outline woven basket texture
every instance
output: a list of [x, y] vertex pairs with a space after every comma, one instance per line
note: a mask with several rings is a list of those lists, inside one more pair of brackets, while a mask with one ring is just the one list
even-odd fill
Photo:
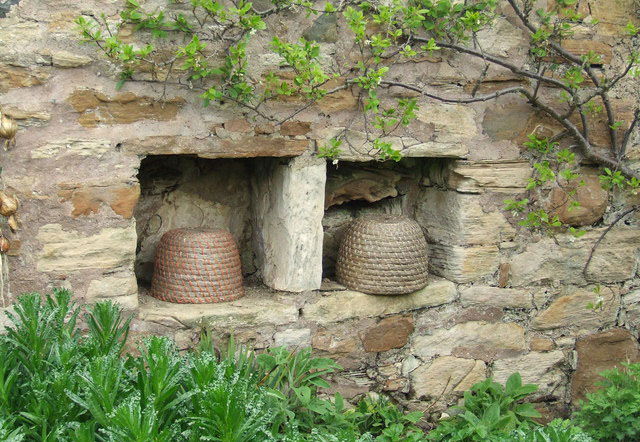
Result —
[[244, 296], [244, 292], [240, 258], [237, 246], [233, 237], [229, 231], [223, 230], [188, 229], [176, 229], [167, 232], [163, 235], [157, 247], [151, 291], [152, 296], [163, 301], [178, 303], [215, 303], [235, 300]]
[[427, 244], [421, 228], [416, 222], [406, 217], [389, 215], [362, 217], [353, 221], [346, 230], [340, 246], [336, 266], [336, 277], [340, 283], [351, 289], [370, 294], [391, 295], [411, 293], [424, 287], [428, 281], [428, 269]]

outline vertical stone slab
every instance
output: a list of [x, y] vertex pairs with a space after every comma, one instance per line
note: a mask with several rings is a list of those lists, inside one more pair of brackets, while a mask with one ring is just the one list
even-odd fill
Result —
[[324, 203], [326, 175], [326, 161], [310, 156], [301, 156], [287, 161], [277, 160], [267, 160], [258, 166], [254, 174], [252, 190], [257, 260], [265, 284], [277, 290], [296, 292], [319, 289], [322, 277], [322, 251]]

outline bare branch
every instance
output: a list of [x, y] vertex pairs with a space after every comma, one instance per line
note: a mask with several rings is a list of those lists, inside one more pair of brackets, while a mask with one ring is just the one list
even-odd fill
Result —
[[593, 258], [595, 252], [598, 247], [607, 234], [612, 230], [615, 225], [628, 215], [636, 211], [640, 208], [639, 206], [633, 206], [622, 213], [618, 215], [614, 221], [607, 227], [594, 244], [591, 249], [590, 253], [586, 262], [583, 268], [583, 274], [586, 279], [587, 275], [588, 268]]

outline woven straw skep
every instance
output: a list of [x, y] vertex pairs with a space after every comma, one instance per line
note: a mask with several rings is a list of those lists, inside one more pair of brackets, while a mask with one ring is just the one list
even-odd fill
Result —
[[178, 303], [214, 303], [234, 300], [244, 296], [244, 292], [240, 258], [237, 246], [231, 233], [225, 230], [183, 229], [177, 229], [166, 232], [162, 237], [157, 248], [151, 292], [152, 296], [164, 301]]
[[427, 245], [421, 227], [414, 221], [406, 217], [387, 215], [359, 218], [352, 222], [346, 231], [340, 246], [336, 267], [336, 276], [339, 282], [351, 289], [370, 294], [391, 295], [410, 293], [422, 288], [428, 283], [428, 270]]

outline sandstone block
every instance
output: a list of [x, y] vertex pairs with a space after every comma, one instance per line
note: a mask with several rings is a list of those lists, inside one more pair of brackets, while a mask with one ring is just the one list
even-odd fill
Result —
[[174, 119], [184, 103], [184, 98], [175, 98], [168, 100], [160, 101], [150, 97], [138, 96], [131, 92], [122, 93], [112, 97], [92, 89], [79, 89], [70, 95], [67, 100], [79, 115], [78, 121], [82, 126], [93, 127], [99, 124], [128, 124], [144, 120], [152, 120], [165, 121]]
[[273, 325], [283, 325], [293, 323], [298, 319], [298, 308], [293, 304], [283, 299], [265, 296], [248, 289], [246, 296], [235, 301], [215, 304], [175, 304], [164, 302], [151, 298], [145, 298], [139, 310], [139, 318], [145, 321], [166, 325], [175, 328], [189, 328], [208, 327], [220, 332], [228, 332], [234, 330], [242, 330], [253, 327]]
[[434, 243], [429, 245], [429, 264], [430, 270], [435, 274], [459, 283], [466, 283], [475, 281], [482, 278], [491, 276], [497, 271], [499, 263], [499, 250], [497, 246], [493, 245], [464, 246], [452, 245], [446, 245]]
[[287, 121], [280, 126], [280, 134], [287, 136], [294, 136], [305, 135], [311, 131], [311, 122], [293, 121]]
[[[567, 295], [562, 296], [551, 303], [549, 307], [533, 319], [532, 324], [533, 328], [539, 330], [546, 330], [564, 327], [575, 327], [579, 329], [591, 329], [615, 323], [620, 303], [619, 297], [614, 293], [607, 289], [603, 289], [600, 295], [588, 290], [578, 289]], [[589, 303], [596, 304], [600, 298], [603, 302], [602, 309], [594, 310], [587, 307]]]
[[464, 307], [473, 306], [488, 306], [500, 308], [527, 309], [533, 308], [533, 298], [531, 293], [524, 289], [510, 289], [487, 286], [475, 285], [460, 291], [460, 298], [461, 302]]
[[311, 330], [307, 328], [300, 329], [287, 329], [274, 333], [274, 345], [277, 346], [286, 346], [285, 347], [302, 349], [311, 346]]
[[511, 374], [517, 372], [522, 376], [523, 383], [531, 383], [536, 384], [540, 387], [535, 396], [550, 394], [563, 399], [565, 378], [560, 366], [564, 361], [564, 353], [560, 350], [542, 353], [538, 352], [532, 352], [525, 355], [514, 358], [496, 360], [493, 366], [492, 374], [496, 382], [504, 384]]
[[83, 55], [74, 53], [67, 51], [54, 51], [50, 54], [52, 61], [52, 65], [56, 67], [67, 68], [74, 68], [86, 65], [92, 62], [91, 58]]
[[110, 206], [114, 213], [126, 219], [130, 219], [133, 215], [134, 210], [140, 196], [140, 185], [107, 186], [95, 186], [77, 187], [78, 185], [63, 184], [61, 189], [58, 194], [62, 202], [71, 201], [73, 208], [71, 214], [73, 217], [86, 216], [100, 211], [102, 204]]
[[382, 296], [368, 295], [360, 292], [346, 291], [331, 292], [324, 296], [320, 297], [316, 303], [307, 305], [304, 309], [304, 316], [311, 321], [322, 323], [340, 322], [348, 319], [381, 316], [393, 314], [446, 304], [451, 302], [455, 299], [456, 293], [455, 285], [448, 281], [440, 279], [434, 279], [423, 289], [408, 295], [394, 296]]
[[87, 290], [86, 298], [90, 300], [116, 298], [121, 297], [125, 297], [133, 295], [137, 296], [138, 288], [136, 278], [132, 273], [127, 275], [118, 275], [106, 276], [100, 279], [91, 281]]
[[428, 241], [444, 244], [471, 245], [482, 244], [494, 244], [511, 239], [515, 236], [515, 230], [507, 221], [502, 212], [486, 210], [480, 198], [475, 195], [462, 194], [454, 191], [444, 191], [433, 188], [427, 188], [420, 195], [416, 212], [416, 219], [427, 232]]
[[4, 93], [11, 89], [18, 88], [35, 86], [43, 84], [50, 78], [50, 71], [41, 67], [37, 67], [31, 68], [0, 63], [0, 93]]
[[397, 348], [401, 348], [406, 345], [410, 336], [414, 329], [413, 320], [411, 316], [397, 316], [384, 319], [374, 326], [366, 330], [362, 336], [362, 341], [366, 352], [381, 352]]
[[539, 352], [545, 352], [553, 350], [555, 347], [553, 340], [546, 338], [536, 337], [531, 339], [529, 347], [532, 351]]
[[521, 161], [508, 161], [502, 162], [486, 161], [478, 162], [456, 161], [451, 168], [448, 180], [448, 185], [459, 192], [478, 193], [486, 191], [510, 193], [517, 193], [524, 190], [531, 175], [533, 170], [529, 162]]
[[469, 389], [472, 385], [485, 379], [486, 375], [486, 365], [484, 361], [470, 359], [458, 358], [450, 356], [444, 356], [436, 359], [429, 365], [423, 365], [412, 372], [411, 377], [412, 385], [416, 398], [438, 398], [452, 393], [461, 393]]
[[321, 159], [309, 157], [297, 157], [285, 164], [277, 163], [268, 165], [254, 175], [253, 198], [255, 217], [258, 221], [257, 230], [259, 259], [265, 284], [277, 290], [298, 292], [320, 288], [322, 277], [322, 220], [324, 213], [324, 189], [326, 178], [326, 162]]
[[622, 362], [640, 362], [640, 353], [637, 340], [627, 329], [614, 328], [610, 330], [592, 334], [577, 341], [576, 345], [577, 355], [577, 367], [571, 379], [571, 398], [575, 406], [579, 400], [584, 399], [586, 393], [596, 389], [595, 383], [603, 379], [598, 374], [604, 370], [620, 367]]
[[[579, 180], [585, 185], [580, 185], [576, 182], [571, 183], [564, 189], [557, 187], [552, 191], [548, 210], [553, 214], [557, 215], [561, 222], [577, 227], [590, 225], [601, 219], [605, 212], [608, 204], [608, 193], [602, 187], [599, 180], [597, 171], [587, 169], [582, 171], [582, 175]], [[579, 207], [571, 208], [570, 204], [573, 200], [581, 204]], [[570, 197], [568, 191], [576, 191], [575, 196]]]
[[48, 143], [38, 147], [31, 151], [31, 159], [43, 159], [65, 154], [83, 156], [93, 156], [100, 157], [113, 149], [111, 141], [106, 139], [87, 140], [68, 139], [60, 141]]
[[252, 132], [252, 127], [246, 119], [233, 119], [225, 122], [224, 125], [224, 129], [231, 132]]
[[40, 272], [72, 272], [85, 269], [113, 269], [121, 267], [130, 269], [135, 259], [136, 245], [136, 236], [135, 223], [125, 228], [104, 228], [99, 233], [87, 236], [72, 230], [66, 230], [59, 224], [47, 224], [39, 228], [37, 238], [42, 245], [42, 249], [37, 255], [37, 267]]
[[[560, 235], [554, 239], [546, 238], [534, 243], [529, 243], [524, 252], [513, 257], [511, 261], [511, 283], [512, 287], [536, 285], [546, 281], [557, 281], [567, 284], [585, 285], [585, 278], [583, 274], [583, 269], [591, 249], [602, 233], [603, 229], [594, 229], [577, 239], [567, 235]], [[605, 237], [596, 250], [587, 272], [587, 281], [602, 283], [620, 282], [632, 278], [636, 271], [637, 265], [637, 230], [630, 228], [614, 228]]]
[[451, 355], [468, 358], [481, 359], [489, 361], [498, 357], [505, 357], [519, 354], [526, 350], [526, 345], [523, 326], [513, 323], [490, 323], [483, 321], [471, 321], [457, 324], [448, 329], [435, 329], [430, 335], [418, 336], [413, 337], [413, 353], [423, 359], [427, 359], [439, 355]]

